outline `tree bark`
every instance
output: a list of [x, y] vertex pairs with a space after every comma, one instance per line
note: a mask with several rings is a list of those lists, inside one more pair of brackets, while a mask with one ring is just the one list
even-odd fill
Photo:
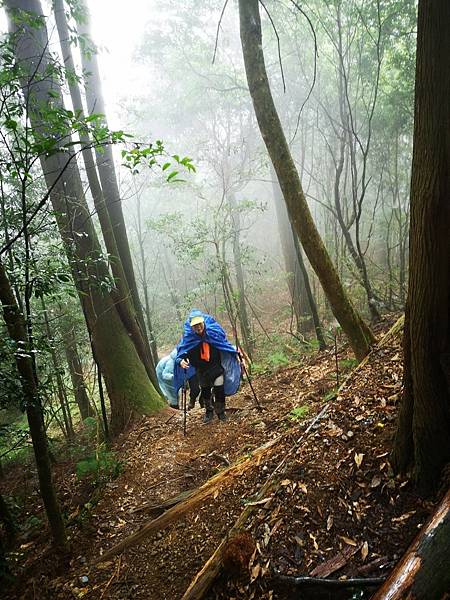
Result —
[[401, 600], [407, 598], [414, 598], [426, 600], [441, 600], [447, 597], [445, 593], [450, 591], [450, 572], [448, 558], [450, 554], [450, 490], [437, 508], [427, 525], [423, 528], [386, 581], [378, 591], [372, 596], [372, 600]]
[[[103, 257], [84, 195], [82, 183], [74, 156], [65, 151], [48, 157], [41, 157], [41, 163], [60, 232], [63, 239], [75, 282], [96, 353], [105, 381], [111, 405], [111, 427], [114, 433], [122, 431], [128, 424], [133, 413], [147, 413], [160, 408], [165, 404], [152, 385], [118, 312], [115, 300], [109, 290], [109, 272]], [[18, 63], [30, 74], [27, 80], [24, 75], [23, 88], [29, 112], [28, 116], [32, 126], [45, 136], [45, 115], [41, 115], [41, 107], [46, 106], [51, 96], [50, 92], [56, 91], [61, 95], [59, 84], [49, 74], [48, 38], [44, 20], [41, 26], [31, 26], [26, 22], [18, 25], [11, 13], [18, 10], [34, 15], [43, 16], [39, 0], [6, 0], [10, 31], [20, 32], [15, 48]]]
[[32, 357], [28, 347], [28, 340], [25, 321], [23, 315], [19, 309], [3, 264], [0, 261], [0, 301], [2, 305], [5, 323], [10, 337], [16, 345], [15, 359], [21, 382], [29, 427], [33, 446], [41, 494], [50, 526], [54, 543], [56, 547], [66, 550], [68, 546], [64, 523], [57, 499], [53, 481], [47, 441], [38, 389], [32, 362]]
[[[116, 175], [112, 147], [108, 145], [104, 148], [95, 150], [98, 171], [105, 201], [117, 247], [118, 256], [123, 268], [142, 336], [149, 375], [154, 386], [159, 389], [152, 354], [146, 332], [142, 306], [139, 296], [127, 233], [122, 207], [122, 201]], [[88, 114], [96, 113], [103, 116], [103, 123], [107, 127], [106, 109], [103, 97], [102, 88], [95, 47], [90, 30], [90, 16], [85, 0], [79, 0], [83, 13], [83, 20], [78, 27], [80, 32], [94, 49], [87, 52], [80, 52], [84, 74], [88, 74], [85, 78], [85, 85]]]
[[348, 298], [311, 216], [296, 168], [294, 163], [273, 101], [265, 67], [262, 45], [262, 39], [258, 0], [239, 0], [241, 36], [247, 79], [261, 133], [276, 172], [286, 203], [291, 221], [299, 237], [310, 263], [317, 274], [332, 308], [334, 314], [346, 334], [358, 361], [366, 356], [375, 340], [371, 331], [358, 314]]
[[432, 492], [438, 485], [443, 467], [450, 462], [450, 203], [450, 107], [448, 100], [450, 93], [450, 4], [445, 0], [421, 0], [419, 4], [416, 73], [415, 121], [411, 187], [411, 203], [408, 311], [408, 318], [405, 328], [405, 385], [399, 414], [398, 429], [393, 454], [393, 462], [396, 470], [403, 470], [408, 466], [413, 466], [416, 482], [423, 495]]
[[[139, 320], [143, 316], [139, 298], [130, 293], [129, 280], [134, 278], [134, 272], [126, 276], [123, 260], [127, 260], [127, 251], [119, 252], [117, 239], [121, 239], [122, 246], [128, 248], [128, 242], [124, 221], [120, 227], [112, 224], [112, 205], [119, 216], [123, 213], [115, 207], [114, 202], [121, 203], [120, 198], [113, 201], [105, 202], [105, 194], [98, 177], [97, 171], [91, 148], [91, 141], [88, 136], [82, 134], [80, 138], [84, 147], [82, 155], [90, 188], [99, 220], [106, 249], [110, 257], [110, 264], [117, 288], [117, 295], [116, 306], [124, 325], [131, 336], [142, 361], [154, 386], [159, 388], [154, 367], [154, 361], [145, 334], [145, 330]], [[53, 5], [63, 59], [69, 74], [68, 83], [73, 107], [83, 119], [84, 109], [79, 85], [74, 76], [76, 71], [70, 44], [70, 36], [65, 13], [63, 0], [53, 0]], [[108, 169], [112, 169], [112, 175], [115, 181], [114, 163], [108, 162]], [[112, 150], [108, 145], [103, 153], [109, 153], [112, 161]], [[105, 160], [104, 154], [97, 152], [97, 157], [102, 156], [102, 165]], [[109, 184], [106, 191], [111, 191]], [[126, 233], [118, 235], [118, 231]], [[136, 302], [140, 303], [136, 310]]]

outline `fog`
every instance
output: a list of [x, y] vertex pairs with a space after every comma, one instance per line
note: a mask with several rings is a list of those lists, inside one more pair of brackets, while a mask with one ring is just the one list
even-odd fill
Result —
[[[315, 251], [306, 247], [308, 232], [299, 246], [297, 237], [307, 217], [289, 214], [267, 148], [272, 134], [262, 137], [249, 90], [241, 45], [237, 2], [168, 2], [88, 0], [91, 35], [95, 45], [108, 128], [126, 134], [113, 148], [115, 167], [141, 301], [158, 343], [167, 348], [176, 342], [184, 315], [194, 306], [216, 313], [236, 332], [249, 326], [252, 348], [276, 330], [300, 343], [312, 337], [311, 302], [315, 302], [325, 330], [334, 320], [327, 297], [316, 274]], [[357, 0], [325, 6], [320, 2], [311, 2], [302, 9], [287, 0], [261, 9], [262, 45], [271, 92], [310, 213], [344, 287], [365, 318], [403, 308], [406, 293], [408, 198], [411, 160], [415, 5], [408, 1], [402, 14], [389, 2], [377, 9]], [[154, 145], [159, 139], [164, 149], [151, 166], [141, 164], [127, 169], [125, 153]], [[58, 36], [50, 3], [44, 3], [51, 51], [61, 57]], [[78, 160], [94, 221], [99, 226], [84, 164]], [[72, 46], [76, 68], [81, 75], [80, 41]], [[76, 41], [76, 13], [69, 13], [69, 22]], [[72, 101], [66, 85], [63, 93], [67, 107]], [[290, 184], [281, 181], [285, 194]]]

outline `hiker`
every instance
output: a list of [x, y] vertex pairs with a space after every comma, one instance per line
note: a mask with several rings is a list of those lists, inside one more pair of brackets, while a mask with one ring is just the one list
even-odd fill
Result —
[[[156, 367], [156, 374], [161, 390], [172, 408], [179, 409], [178, 396], [178, 389], [176, 389], [174, 382], [174, 373], [176, 369], [175, 362], [177, 351], [176, 347], [170, 354], [162, 358], [158, 363]], [[189, 410], [193, 408], [200, 393], [200, 388], [197, 375], [194, 368], [191, 367], [187, 372], [183, 373], [182, 381], [188, 383], [190, 398], [188, 408]], [[200, 400], [201, 407], [203, 405]]]
[[[177, 348], [176, 365], [186, 370], [194, 367], [198, 375], [201, 391], [200, 398], [205, 408], [204, 423], [209, 423], [213, 419], [214, 409], [220, 421], [226, 421], [225, 408], [225, 396], [233, 395], [239, 387], [240, 379], [240, 366], [238, 361], [236, 348], [229, 343], [222, 327], [217, 323], [213, 317], [198, 310], [192, 310], [184, 325], [183, 337]], [[212, 399], [212, 391], [214, 395]]]

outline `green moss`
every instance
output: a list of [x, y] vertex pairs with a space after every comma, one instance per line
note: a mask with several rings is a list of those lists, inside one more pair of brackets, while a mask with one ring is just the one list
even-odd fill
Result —
[[[98, 318], [95, 334], [97, 353], [103, 356], [104, 374], [107, 381], [108, 391], [112, 405], [118, 402], [123, 403], [126, 413], [128, 408], [135, 412], [141, 414], [149, 414], [157, 411], [167, 405], [153, 386], [130, 338], [126, 332], [115, 311], [110, 311], [108, 318]], [[120, 411], [119, 407], [112, 406], [113, 412], [116, 408]]]

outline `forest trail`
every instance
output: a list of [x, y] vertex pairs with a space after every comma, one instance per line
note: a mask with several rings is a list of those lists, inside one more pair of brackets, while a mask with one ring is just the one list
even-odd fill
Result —
[[[363, 366], [340, 377], [350, 376], [336, 398], [335, 356], [332, 350], [305, 358], [302, 363], [254, 378], [254, 386], [264, 411], [256, 410], [248, 383], [227, 402], [229, 421], [203, 425], [200, 407], [187, 414], [187, 435], [183, 436], [183, 413], [169, 409], [139, 421], [114, 447], [125, 466], [119, 477], [104, 486], [95, 504], [75, 475], [67, 476], [68, 465], [60, 465], [64, 508], [69, 515], [69, 533], [74, 552], [69, 564], [56, 568], [44, 535], [23, 544], [20, 561], [25, 567], [13, 598], [179, 599], [241, 514], [247, 504], [257, 499], [244, 525], [250, 534], [251, 569], [241, 566], [232, 547], [227, 552], [225, 575], [218, 578], [204, 598], [291, 598], [277, 575], [378, 577], [386, 575], [403, 552], [431, 510], [431, 504], [419, 501], [407, 479], [392, 476], [388, 462], [402, 375], [401, 336], [399, 332], [386, 343], [376, 348]], [[93, 565], [94, 560], [164, 511], [148, 509], [200, 485], [227, 466], [251, 456], [252, 451], [271, 440], [277, 440], [270, 451], [263, 454], [243, 473], [220, 487], [197, 508], [106, 562]], [[256, 495], [277, 468], [274, 484], [261, 499]], [[340, 365], [346, 364], [347, 349], [339, 349]]]

